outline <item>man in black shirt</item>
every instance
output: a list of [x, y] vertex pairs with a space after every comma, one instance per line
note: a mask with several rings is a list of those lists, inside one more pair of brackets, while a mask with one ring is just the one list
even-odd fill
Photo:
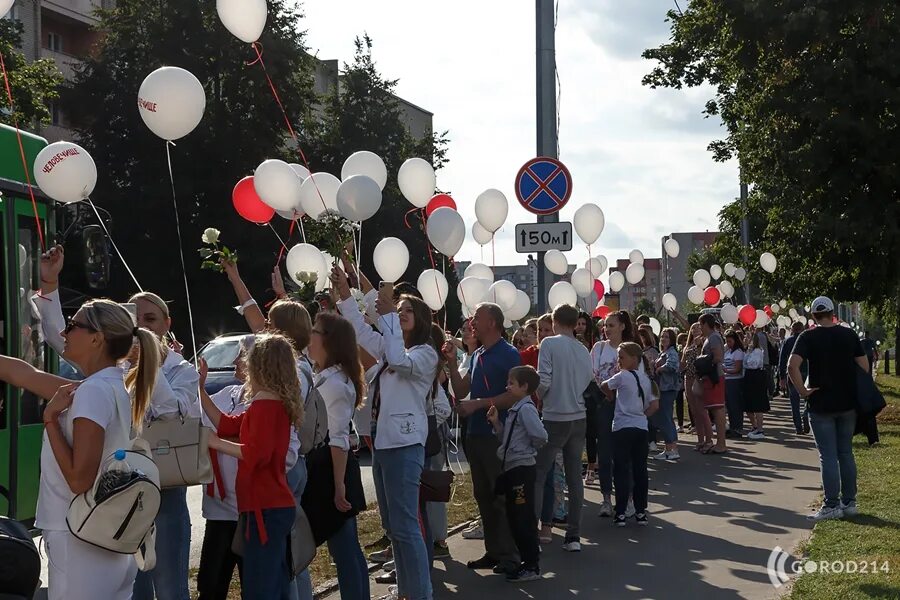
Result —
[[[817, 326], [800, 334], [794, 346], [789, 363], [790, 379], [800, 396], [808, 400], [810, 422], [820, 456], [820, 465], [825, 495], [823, 506], [815, 513], [808, 517], [812, 520], [834, 519], [857, 514], [856, 497], [856, 467], [852, 449], [852, 438], [856, 424], [856, 365], [867, 371], [868, 363], [858, 338], [850, 329], [836, 325], [833, 320], [834, 304], [826, 297], [817, 297], [810, 306]], [[808, 365], [808, 388], [803, 379], [800, 368], [805, 359]]]

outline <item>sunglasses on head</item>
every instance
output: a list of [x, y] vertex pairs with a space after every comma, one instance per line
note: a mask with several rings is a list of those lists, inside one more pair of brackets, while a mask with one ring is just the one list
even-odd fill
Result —
[[96, 333], [98, 331], [89, 325], [83, 323], [77, 322], [74, 318], [69, 320], [64, 330], [64, 333], [67, 334], [71, 333], [75, 329], [83, 329], [92, 332]]

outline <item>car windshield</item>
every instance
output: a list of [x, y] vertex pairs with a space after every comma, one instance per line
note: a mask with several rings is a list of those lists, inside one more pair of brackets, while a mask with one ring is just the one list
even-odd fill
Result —
[[201, 350], [200, 357], [206, 360], [210, 371], [225, 371], [235, 369], [233, 364], [239, 353], [240, 347], [238, 339], [228, 339], [224, 340], [214, 340]]

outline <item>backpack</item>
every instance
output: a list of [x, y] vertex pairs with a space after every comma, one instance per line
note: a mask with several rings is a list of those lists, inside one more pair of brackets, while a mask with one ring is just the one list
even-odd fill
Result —
[[155, 565], [155, 529], [154, 522], [160, 507], [159, 472], [153, 460], [149, 444], [137, 437], [126, 450], [126, 460], [132, 471], [131, 479], [126, 483], [108, 491], [102, 491], [100, 497], [97, 496], [98, 488], [105, 473], [104, 466], [114, 458], [112, 454], [101, 464], [101, 470], [91, 489], [75, 497], [69, 507], [66, 520], [70, 532], [78, 539], [112, 552], [134, 555], [138, 566], [141, 570], [151, 570]]
[[307, 371], [300, 369], [301, 374], [307, 382], [308, 392], [304, 402], [304, 413], [300, 428], [297, 433], [300, 441], [300, 454], [305, 455], [325, 442], [328, 431], [327, 410], [323, 398], [317, 388], [323, 384], [325, 380], [320, 381], [318, 385], [314, 385], [312, 377]]
[[[0, 515], [0, 591], [0, 597], [4, 593], [11, 594], [16, 597], [31, 598], [40, 582], [41, 560], [37, 549], [28, 530], [22, 523], [4, 516]], [[0, 493], [8, 498], [5, 488], [0, 487]]]

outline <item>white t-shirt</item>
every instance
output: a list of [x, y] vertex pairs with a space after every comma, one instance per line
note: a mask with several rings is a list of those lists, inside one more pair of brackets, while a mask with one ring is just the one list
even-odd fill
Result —
[[764, 367], [765, 353], [761, 348], [757, 348], [747, 353], [744, 364], [744, 368], [754, 370], [761, 369]]
[[591, 350], [592, 366], [594, 377], [598, 384], [609, 379], [618, 372], [617, 356], [617, 350], [607, 341], [598, 341]]
[[[221, 490], [217, 481], [213, 480], [213, 497], [207, 493], [208, 486], [203, 486], [202, 513], [203, 517], [208, 520], [237, 521], [238, 517], [238, 511], [235, 485], [238, 465], [238, 459], [221, 452], [216, 452], [215, 456], [219, 466], [219, 472], [221, 476]], [[243, 385], [230, 385], [211, 396], [212, 401], [224, 414], [233, 415], [238, 415], [246, 411], [248, 405], [244, 403], [242, 397]], [[201, 418], [205, 426], [215, 429], [204, 411]]]
[[[641, 368], [634, 371], [620, 371], [611, 378], [605, 381], [609, 388], [617, 391], [616, 398], [612, 431], [617, 431], [626, 428], [637, 428], [647, 430], [648, 426], [647, 418], [644, 413], [653, 401], [651, 382]], [[642, 400], [637, 383], [639, 379], [643, 392]]]
[[[83, 380], [75, 392], [72, 405], [58, 417], [67, 443], [72, 444], [74, 420], [80, 418], [89, 419], [104, 429], [104, 441], [100, 469], [109, 456], [118, 449], [127, 447], [131, 438], [131, 399], [125, 388], [122, 369], [118, 367], [106, 367]], [[69, 506], [74, 496], [59, 467], [45, 431], [41, 451], [41, 468], [39, 492], [35, 522], [36, 527], [50, 531], [68, 531], [66, 518]]]
[[355, 408], [356, 396], [355, 388], [341, 368], [336, 366], [332, 366], [315, 374], [316, 388], [321, 395], [325, 405], [327, 413], [329, 445], [346, 451], [350, 450], [350, 425]]
[[741, 371], [742, 372], [734, 373], [729, 372], [734, 366], [735, 362], [744, 360], [745, 355], [743, 351], [739, 349], [731, 350], [726, 347], [723, 359], [723, 364], [726, 374], [726, 379], [739, 379], [743, 378], [743, 365]]

